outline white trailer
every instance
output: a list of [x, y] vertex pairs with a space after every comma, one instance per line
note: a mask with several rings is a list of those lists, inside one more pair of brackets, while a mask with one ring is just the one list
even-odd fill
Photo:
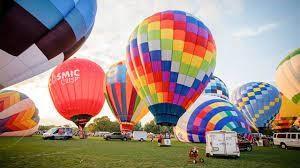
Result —
[[135, 140], [142, 141], [146, 141], [147, 139], [147, 132], [145, 131], [133, 131], [133, 139]]
[[240, 157], [240, 152], [239, 148], [238, 143], [237, 133], [233, 131], [208, 131], [210, 132], [206, 132], [206, 155], [207, 157], [212, 156], [227, 156]]

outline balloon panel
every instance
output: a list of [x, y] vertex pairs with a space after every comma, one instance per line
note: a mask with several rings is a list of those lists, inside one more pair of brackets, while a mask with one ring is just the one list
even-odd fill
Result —
[[147, 113], [148, 109], [145, 103], [141, 99], [138, 95], [130, 80], [129, 76], [128, 76], [126, 67], [123, 61], [113, 65], [112, 65], [106, 74], [106, 82], [105, 87], [106, 85], [105, 93], [106, 99], [113, 113], [121, 125], [121, 128], [133, 128], [133, 126], [127, 126], [129, 125], [133, 125], [139, 122]]
[[56, 67], [52, 73], [49, 80], [49, 89], [51, 97], [56, 108], [59, 113], [66, 119], [71, 120], [77, 124], [85, 124], [92, 117], [98, 114], [102, 108], [105, 99], [103, 90], [104, 73], [101, 67], [95, 63], [91, 61], [86, 59], [74, 58], [75, 59], [68, 60]]
[[211, 32], [200, 20], [189, 14], [181, 11], [164, 11], [153, 15], [147, 18], [135, 28], [129, 39], [129, 43], [127, 49], [127, 61], [128, 73], [138, 93], [147, 103], [158, 124], [175, 125], [178, 119], [185, 111], [196, 99], [202, 92], [206, 86], [215, 67], [216, 57], [216, 47]]
[[281, 97], [279, 91], [273, 86], [267, 83], [261, 82], [252, 82], [241, 86], [234, 90], [232, 97], [232, 101], [244, 115], [247, 120], [251, 125], [255, 129], [262, 127], [267, 127], [268, 125], [274, 118], [279, 111], [281, 104]]
[[207, 95], [216, 96], [224, 99], [227, 100], [229, 99], [229, 95], [227, 87], [225, 83], [219, 78], [215, 76], [212, 76], [209, 83], [208, 84], [205, 89], [203, 94]]
[[300, 48], [298, 48], [291, 53], [281, 62], [277, 68], [276, 73], [275, 82], [279, 89], [284, 95], [295, 103], [300, 105]]
[[0, 136], [27, 136], [31, 135], [37, 130], [36, 127], [38, 127], [39, 118], [38, 114], [38, 110], [32, 100], [22, 93], [16, 91], [12, 91], [8, 90], [10, 91], [1, 91], [0, 94]]
[[300, 105], [298, 105], [294, 103], [285, 96], [284, 95], [280, 95], [282, 96], [282, 102], [279, 113], [276, 116], [273, 122], [272, 123], [272, 129], [275, 130], [286, 130], [290, 129], [298, 117], [300, 117]]
[[231, 103], [225, 100], [215, 96], [202, 95], [188, 110], [179, 120], [174, 130], [177, 138], [181, 141], [186, 142], [205, 142], [205, 133], [208, 131], [218, 130], [235, 131], [242, 134], [250, 132], [250, 127], [247, 122], [244, 118], [242, 113]]
[[31, 0], [2, 1], [3, 8], [2, 13], [0, 13], [0, 85], [0, 89], [20, 82], [43, 72], [57, 65], [67, 59], [79, 49], [91, 31], [93, 26], [97, 7], [96, 0], [66, 0], [62, 1], [56, 0], [45, 0], [41, 1]]

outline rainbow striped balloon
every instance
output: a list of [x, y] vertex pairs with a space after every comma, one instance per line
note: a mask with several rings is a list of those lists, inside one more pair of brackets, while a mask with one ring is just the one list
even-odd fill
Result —
[[15, 91], [1, 91], [0, 94], [0, 136], [29, 136], [36, 132], [38, 129], [39, 116], [38, 115], [38, 110], [32, 100], [22, 93]]
[[200, 95], [206, 86], [214, 70], [216, 62], [216, 47], [210, 30], [198, 19], [190, 14], [180, 11], [165, 11], [154, 14], [142, 21], [134, 30], [129, 39], [129, 43], [127, 49], [127, 61], [128, 73], [138, 93], [146, 102], [150, 111], [154, 116], [158, 124], [163, 125], [176, 125], [179, 118], [186, 110]]
[[145, 103], [141, 99], [138, 95], [129, 78], [127, 74], [127, 70], [125, 65], [123, 62], [119, 62], [119, 63], [112, 65], [109, 70], [106, 74], [105, 95], [107, 101], [114, 115], [120, 124], [120, 129], [124, 132], [131, 131], [134, 129], [134, 125], [138, 123], [149, 111]]
[[202, 95], [187, 111], [179, 120], [174, 130], [176, 136], [179, 141], [186, 142], [205, 142], [205, 135], [207, 131], [219, 130], [234, 131], [241, 134], [250, 133], [250, 127], [243, 115], [234, 105], [227, 101], [219, 97], [206, 95]]

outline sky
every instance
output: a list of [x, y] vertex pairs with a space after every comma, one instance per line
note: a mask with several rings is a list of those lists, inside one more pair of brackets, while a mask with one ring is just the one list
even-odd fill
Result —
[[[217, 64], [214, 74], [223, 80], [231, 93], [233, 89], [248, 82], [257, 81], [268, 82], [274, 85], [276, 67], [283, 58], [291, 51], [300, 47], [300, 1], [296, 0], [250, 0], [153, 0], [98, 0], [98, 8], [94, 28], [88, 39], [83, 46], [74, 56], [82, 58], [87, 58], [97, 63], [107, 72], [109, 66], [121, 60], [125, 60], [126, 46], [129, 36], [135, 27], [145, 18], [154, 14], [154, 13], [166, 10], [181, 10], [192, 14], [200, 19], [212, 32], [217, 48]], [[39, 109], [40, 121], [40, 125], [61, 125], [68, 124], [75, 126], [73, 123], [61, 117], [55, 109], [49, 94], [48, 87], [48, 80], [52, 69], [35, 77], [8, 88], [22, 92], [29, 96], [35, 103]], [[97, 117], [108, 116], [113, 120], [115, 119], [106, 102], [104, 107]], [[142, 119], [142, 125], [154, 118], [150, 113]]]

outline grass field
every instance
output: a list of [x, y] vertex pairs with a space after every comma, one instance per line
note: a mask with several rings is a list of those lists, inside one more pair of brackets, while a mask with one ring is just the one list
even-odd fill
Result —
[[[20, 167], [25, 168], [48, 167], [63, 168], [70, 167], [75, 168], [80, 167], [120, 167], [124, 168], [139, 167], [154, 167], [158, 168], [163, 167], [212, 167], [225, 168], [236, 167], [234, 168], [245, 167], [273, 168], [282, 167], [300, 167], [300, 150], [283, 150], [276, 147], [257, 147], [251, 152], [242, 152], [240, 159], [212, 158], [204, 158], [205, 162], [202, 164], [193, 165], [188, 159], [187, 153], [192, 145], [178, 142], [174, 140], [171, 147], [158, 147], [156, 142], [143, 142], [129, 141], [125, 142], [119, 141], [105, 141], [101, 138], [91, 137], [86, 140], [73, 139], [66, 141], [43, 140], [38, 136], [33, 137], [15, 138], [0, 138], [0, 168], [15, 168]], [[201, 154], [204, 155], [205, 144], [197, 144], [201, 150]]]

